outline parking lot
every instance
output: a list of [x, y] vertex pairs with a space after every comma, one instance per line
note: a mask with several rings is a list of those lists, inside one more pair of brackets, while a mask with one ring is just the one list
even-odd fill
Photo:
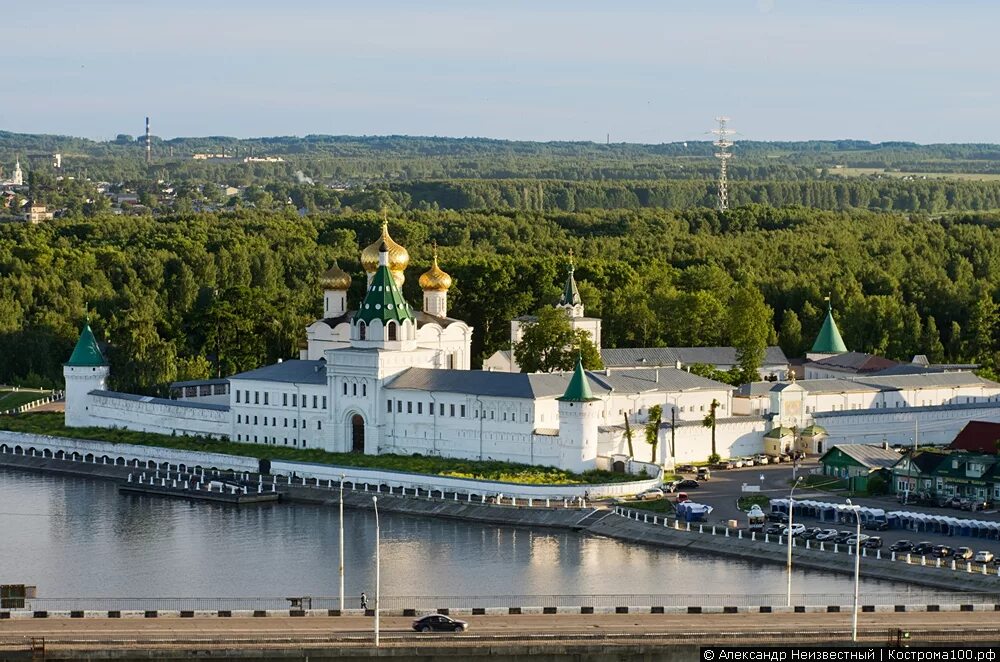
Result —
[[[709, 481], [699, 481], [698, 487], [684, 490], [693, 501], [712, 506], [713, 510], [707, 521], [721, 524], [736, 518], [743, 528], [747, 523], [746, 514], [737, 508], [737, 499], [742, 495], [759, 494], [771, 498], [788, 499], [793, 473], [792, 462], [725, 470], [713, 470]], [[905, 539], [914, 543], [927, 542], [933, 545], [946, 545], [952, 548], [969, 547], [973, 552], [988, 551], [1000, 556], [1000, 541], [972, 536], [950, 536], [938, 533], [905, 529], [891, 529], [884, 531], [863, 530], [862, 534], [880, 536], [883, 541], [882, 551], [886, 554], [894, 543]], [[865, 507], [953, 516], [957, 518], [1000, 521], [1000, 513], [993, 511], [972, 512], [918, 505], [901, 505], [894, 496], [852, 498], [852, 503]], [[842, 532], [856, 532], [856, 524], [852, 513], [846, 513], [840, 522], [824, 522], [812, 517], [796, 515], [793, 521], [808, 527], [834, 528]], [[811, 500], [832, 503], [844, 503], [844, 498], [838, 495], [801, 486], [794, 491], [794, 500]], [[802, 475], [820, 469], [816, 461], [807, 461], [799, 464], [795, 474]], [[744, 485], [759, 489], [754, 492], [744, 492]], [[684, 478], [694, 478], [693, 474], [683, 473]]]

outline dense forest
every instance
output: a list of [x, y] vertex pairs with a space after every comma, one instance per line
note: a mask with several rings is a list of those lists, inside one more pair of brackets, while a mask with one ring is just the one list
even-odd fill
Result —
[[[576, 273], [588, 314], [604, 318], [604, 346], [713, 345], [734, 342], [731, 308], [748, 289], [762, 293], [770, 334], [790, 356], [801, 356], [822, 321], [824, 296], [830, 293], [847, 346], [906, 360], [919, 352], [934, 360], [979, 361], [992, 371], [1000, 344], [996, 302], [1000, 286], [1000, 214], [968, 213], [932, 219], [929, 215], [745, 205], [722, 214], [708, 209], [622, 208], [580, 211], [397, 210], [390, 219], [391, 234], [412, 254], [404, 292], [412, 303], [421, 301], [416, 277], [429, 266], [431, 241], [438, 241], [441, 266], [456, 279], [450, 295], [450, 313], [475, 325], [474, 353], [480, 358], [507, 346], [510, 318], [557, 301], [571, 249], [576, 256]], [[335, 259], [355, 276], [350, 301], [358, 302], [363, 284], [357, 252], [379, 233], [378, 212], [344, 210], [301, 217], [290, 205], [282, 211], [241, 209], [215, 214], [182, 214], [169, 216], [68, 218], [41, 225], [0, 224], [0, 381], [57, 385], [82, 321], [88, 314], [99, 336], [109, 343], [115, 386], [155, 393], [170, 380], [228, 374], [296, 354], [304, 339], [304, 326], [321, 312], [318, 276]]]

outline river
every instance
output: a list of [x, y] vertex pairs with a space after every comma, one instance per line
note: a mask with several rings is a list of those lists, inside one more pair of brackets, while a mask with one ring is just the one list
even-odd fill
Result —
[[[0, 583], [37, 584], [39, 597], [136, 597], [335, 596], [338, 589], [338, 509], [290, 503], [243, 507], [119, 494], [113, 482], [0, 468]], [[785, 594], [785, 568], [718, 557], [693, 557], [684, 552], [633, 544], [566, 531], [504, 527], [382, 513], [381, 520], [382, 591], [384, 596], [456, 596], [672, 594], [680, 604], [711, 594], [729, 598], [698, 600], [710, 604], [742, 604], [748, 594]], [[345, 510], [346, 594], [352, 597], [374, 590], [375, 521], [373, 512]], [[794, 572], [793, 589], [796, 593], [849, 595], [854, 590], [852, 577], [818, 572]], [[928, 591], [894, 583], [863, 580], [864, 593], [926, 595]]]

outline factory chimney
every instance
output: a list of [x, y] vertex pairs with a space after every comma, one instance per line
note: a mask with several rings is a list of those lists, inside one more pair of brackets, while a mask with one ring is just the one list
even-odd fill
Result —
[[145, 133], [146, 145], [146, 163], [148, 166], [151, 162], [151, 142], [150, 123], [150, 119], [147, 115], [146, 120], [146, 129]]

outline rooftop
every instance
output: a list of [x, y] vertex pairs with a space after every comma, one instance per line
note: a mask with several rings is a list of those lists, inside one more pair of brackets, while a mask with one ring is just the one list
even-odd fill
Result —
[[841, 444], [831, 447], [823, 457], [838, 450], [847, 455], [865, 467], [872, 469], [888, 468], [896, 464], [901, 458], [900, 452], [890, 449], [886, 449], [879, 445], [861, 444]]
[[[736, 347], [665, 347], [661, 348], [609, 348], [600, 350], [604, 365], [611, 368], [634, 367], [675, 366], [678, 361], [685, 365], [700, 363], [714, 365], [738, 365], [737, 351]], [[787, 365], [789, 361], [779, 346], [767, 347], [762, 365]]]
[[185, 408], [221, 411], [229, 411], [230, 406], [222, 404], [212, 404], [204, 403], [192, 400], [176, 400], [103, 390], [93, 390], [88, 394], [93, 396], [113, 399], [147, 403]]
[[291, 383], [326, 384], [326, 360], [321, 359], [317, 360], [289, 360], [230, 376], [228, 380], [253, 380]]
[[998, 453], [998, 444], [1000, 444], [1000, 423], [981, 421], [970, 421], [963, 428], [947, 448], [954, 450], [961, 450], [994, 455]]
[[887, 369], [899, 365], [899, 362], [874, 355], [860, 352], [851, 351], [838, 354], [812, 362], [814, 365], [835, 370], [857, 373], [869, 373]]

